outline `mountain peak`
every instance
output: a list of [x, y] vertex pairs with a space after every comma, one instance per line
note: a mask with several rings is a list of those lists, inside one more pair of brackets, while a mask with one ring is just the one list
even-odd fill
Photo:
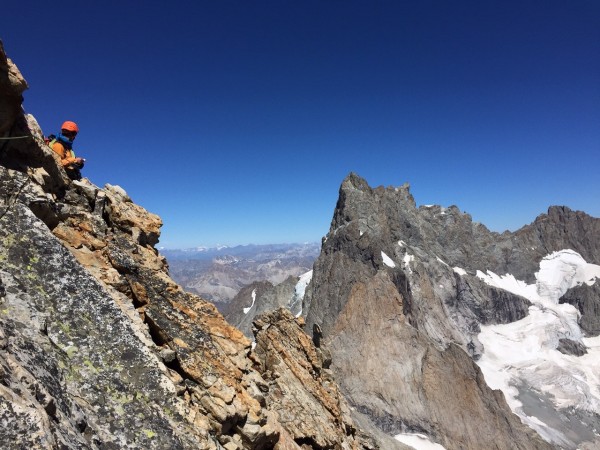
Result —
[[350, 172], [342, 182], [340, 190], [355, 189], [366, 191], [370, 191], [371, 189], [366, 180], [354, 172]]
[[[357, 174], [351, 174], [343, 182], [331, 227], [314, 267], [312, 280], [306, 291], [303, 304], [307, 330], [317, 328], [332, 352], [333, 368], [342, 388], [355, 408], [367, 415], [373, 427], [392, 433], [419, 429], [448, 448], [481, 448], [548, 448], [552, 447], [518, 420], [504, 401], [485, 384], [483, 374], [476, 361], [488, 356], [479, 337], [483, 327], [499, 324], [528, 324], [532, 314], [550, 307], [530, 294], [532, 288], [556, 290], [552, 282], [538, 280], [541, 261], [550, 254], [569, 248], [568, 255], [577, 255], [579, 283], [560, 302], [576, 304], [581, 314], [581, 330], [595, 334], [599, 328], [597, 286], [584, 272], [599, 273], [600, 220], [564, 207], [552, 207], [532, 224], [514, 233], [493, 233], [455, 206], [446, 208], [434, 205], [416, 207], [407, 189], [369, 188]], [[540, 426], [520, 413], [521, 418], [553, 443], [572, 448], [594, 437], [587, 433], [577, 435], [571, 432], [560, 404], [556, 404], [547, 425]], [[565, 337], [577, 354], [584, 354], [580, 328], [570, 317], [568, 336], [556, 336], [556, 346]], [[592, 428], [598, 425], [597, 415], [580, 410], [581, 420]], [[563, 273], [572, 262], [566, 258], [560, 269], [546, 269], [550, 274]], [[525, 383], [534, 383], [537, 375], [514, 375]], [[393, 387], [379, 381], [378, 373], [385, 373], [386, 380], [393, 380]], [[463, 391], [467, 380], [478, 380], [477, 385]], [[587, 385], [575, 377], [571, 380], [585, 390]], [[528, 414], [537, 406], [525, 400]], [[535, 386], [521, 387], [524, 396]], [[461, 410], [460, 421], [451, 412]], [[571, 314], [578, 315], [573, 307], [566, 305]], [[453, 377], [462, 380], [455, 384]]]

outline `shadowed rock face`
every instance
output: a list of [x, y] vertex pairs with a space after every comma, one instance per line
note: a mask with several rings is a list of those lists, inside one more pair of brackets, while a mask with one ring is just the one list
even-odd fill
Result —
[[583, 284], [567, 291], [560, 300], [560, 303], [567, 303], [571, 304], [577, 308], [581, 314], [579, 325], [586, 334], [590, 336], [596, 336], [600, 335], [600, 283], [597, 282], [591, 286]]
[[[600, 220], [564, 207], [553, 207], [532, 224], [512, 233], [494, 233], [453, 207], [416, 207], [407, 185], [397, 188], [370, 188], [363, 179], [351, 173], [343, 182], [329, 233], [323, 242], [321, 254], [314, 266], [312, 282], [307, 289], [303, 306], [308, 331], [318, 324], [332, 355], [332, 369], [350, 403], [380, 429], [388, 433], [423, 432], [449, 449], [512, 448], [551, 448], [513, 415], [500, 392], [490, 390], [473, 360], [479, 357], [483, 349], [477, 338], [481, 324], [502, 324], [521, 319], [528, 314], [529, 300], [486, 285], [474, 275], [477, 270], [511, 274], [530, 282], [543, 256], [567, 247], [581, 253], [591, 264], [600, 261], [598, 228]], [[586, 298], [584, 316], [597, 317], [593, 301]], [[562, 350], [575, 354], [581, 350], [565, 341]]]
[[[277, 349], [262, 336], [259, 356], [252, 354], [250, 339], [228, 324], [212, 304], [184, 291], [169, 278], [166, 260], [153, 248], [159, 238], [161, 219], [133, 203], [121, 187], [107, 185], [102, 190], [87, 180], [69, 181], [50, 149], [43, 144], [41, 129], [14, 104], [26, 85], [15, 66], [7, 59], [0, 46], [0, 137], [29, 136], [25, 139], [0, 141], [0, 438], [3, 448], [56, 449], [60, 448], [121, 449], [299, 449], [308, 442], [345, 442], [325, 448], [378, 448], [355, 429], [341, 408], [328, 408], [328, 417], [301, 425], [285, 418], [294, 416], [297, 406], [269, 389], [283, 389], [273, 377], [271, 362], [278, 358]], [[323, 404], [330, 406], [340, 400], [333, 380], [308, 369], [317, 364], [311, 340], [285, 316], [263, 319], [261, 327], [277, 329], [277, 321], [283, 320], [289, 341], [302, 343], [302, 349], [284, 360], [290, 367], [306, 369], [307, 375], [291, 391], [299, 398], [321, 388]]]

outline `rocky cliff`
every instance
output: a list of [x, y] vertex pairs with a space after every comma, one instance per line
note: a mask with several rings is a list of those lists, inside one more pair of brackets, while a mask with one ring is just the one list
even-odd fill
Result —
[[[587, 381], [577, 388], [586, 393], [580, 403], [581, 422], [590, 430], [599, 428], [599, 412], [595, 371], [574, 358], [565, 363], [583, 367], [573, 375], [545, 360], [535, 364], [518, 361], [522, 377], [506, 381], [511, 390], [521, 392], [515, 404], [523, 421], [528, 413], [548, 422], [544, 440], [521, 422], [508, 406], [502, 392], [490, 389], [477, 362], [490, 351], [480, 340], [482, 328], [523, 323], [546, 310], [561, 318], [564, 311], [574, 318], [578, 315], [574, 308], [557, 310], [565, 304], [537, 303], [546, 286], [537, 278], [541, 259], [564, 248], [578, 253], [600, 277], [600, 220], [564, 207], [553, 207], [532, 224], [512, 233], [493, 233], [455, 207], [417, 207], [407, 185], [397, 188], [372, 188], [354, 173], [344, 180], [329, 232], [324, 241], [302, 304], [308, 330], [317, 330], [320, 338], [332, 351], [332, 369], [350, 403], [375, 427], [390, 434], [413, 432], [425, 434], [448, 449], [494, 449], [595, 448], [600, 444], [597, 433], [573, 432], [573, 423], [567, 417], [575, 412], [556, 397], [544, 397], [550, 386]], [[586, 345], [575, 319], [552, 325], [549, 321], [542, 349], [558, 361], [559, 352], [578, 354]], [[593, 335], [597, 333], [598, 307], [597, 285], [592, 278], [568, 291], [561, 301], [575, 304], [580, 309], [579, 325]], [[517, 289], [508, 290], [487, 281], [487, 275], [511, 273], [515, 287], [537, 281], [537, 294], [533, 301]], [[538, 399], [534, 406], [528, 397], [545, 398], [552, 406], [541, 411]], [[578, 262], [559, 270], [574, 276]]]
[[162, 220], [134, 203], [119, 186], [96, 187], [89, 180], [71, 181], [65, 174], [52, 151], [43, 143], [42, 134], [33, 117], [21, 110], [22, 93], [28, 87], [15, 65], [7, 58], [0, 43], [0, 441], [2, 448], [155, 449], [347, 449], [378, 448], [378, 443], [358, 430], [319, 350], [301, 329], [302, 322], [282, 312], [257, 318], [256, 350], [252, 352], [251, 343], [239, 330], [229, 325], [212, 304], [182, 290], [169, 276], [166, 261], [156, 250]]

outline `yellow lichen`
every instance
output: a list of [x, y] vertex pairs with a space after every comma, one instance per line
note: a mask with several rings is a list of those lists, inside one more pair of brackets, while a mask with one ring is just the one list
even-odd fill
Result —
[[157, 434], [151, 430], [147, 429], [145, 429], [141, 430], [145, 433], [148, 438], [152, 438]]

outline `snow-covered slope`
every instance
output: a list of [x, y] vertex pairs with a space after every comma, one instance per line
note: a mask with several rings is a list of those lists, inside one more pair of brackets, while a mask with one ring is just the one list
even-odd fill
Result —
[[[577, 253], [571, 250], [563, 250], [549, 255], [541, 261], [535, 284], [527, 284], [510, 275], [499, 276], [491, 272], [486, 273], [478, 272], [479, 277], [491, 285], [525, 297], [532, 302], [527, 317], [509, 324], [482, 326], [479, 338], [485, 349], [478, 363], [489, 386], [503, 391], [512, 410], [527, 424], [548, 440], [565, 447], [574, 448], [582, 440], [593, 440], [599, 436], [600, 390], [600, 336], [586, 339], [578, 324], [579, 312], [571, 304], [559, 304], [559, 300], [569, 289], [584, 283], [591, 285], [600, 278], [600, 266], [588, 263]], [[566, 345], [580, 355], [565, 353]]]

